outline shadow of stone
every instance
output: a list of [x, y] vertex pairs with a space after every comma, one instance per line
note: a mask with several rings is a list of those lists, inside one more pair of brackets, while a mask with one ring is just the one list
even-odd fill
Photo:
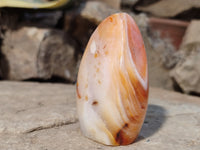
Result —
[[164, 109], [163, 107], [156, 105], [152, 105], [151, 103], [148, 107], [147, 114], [146, 112], [146, 117], [144, 122], [140, 133], [137, 139], [136, 138], [136, 142], [137, 142], [143, 139], [147, 139], [148, 142], [148, 139], [147, 138], [151, 136], [157, 132], [161, 128], [164, 123], [166, 119], [166, 109]]

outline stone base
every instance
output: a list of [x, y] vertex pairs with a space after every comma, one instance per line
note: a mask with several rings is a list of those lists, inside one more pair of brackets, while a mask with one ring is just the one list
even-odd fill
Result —
[[98, 149], [107, 150], [113, 149], [122, 150], [153, 150], [157, 149], [161, 150], [172, 149], [180, 149], [185, 150], [187, 149], [200, 150], [200, 98], [185, 95], [173, 92], [162, 90], [155, 88], [150, 88], [149, 104], [146, 118], [139, 136], [133, 144], [126, 146], [111, 147], [100, 144], [85, 138], [81, 133], [76, 113], [75, 85], [37, 83], [25, 82], [8, 82], [4, 81], [0, 83], [0, 149], [5, 150], [9, 149], [18, 150], [90, 150], [100, 150]]

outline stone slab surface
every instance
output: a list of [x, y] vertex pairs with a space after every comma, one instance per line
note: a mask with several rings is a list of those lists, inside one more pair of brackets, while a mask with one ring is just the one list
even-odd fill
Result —
[[57, 85], [51, 84], [27, 83], [13, 82], [0, 82], [0, 133], [25, 133], [40, 129], [52, 127], [70, 123], [77, 122], [77, 119], [75, 105], [75, 90], [73, 85], [55, 84]]
[[139, 137], [133, 144], [126, 146], [110, 147], [112, 146], [105, 146], [85, 138], [81, 133], [76, 113], [75, 102], [75, 88], [73, 85], [55, 84], [21, 82], [0, 82], [0, 149], [5, 150], [86, 150], [90, 149], [95, 150], [134, 150], [153, 150], [157, 149], [162, 150], [174, 149], [191, 150], [200, 150], [200, 98], [185, 95], [154, 88], [150, 88], [149, 105], [145, 121]]

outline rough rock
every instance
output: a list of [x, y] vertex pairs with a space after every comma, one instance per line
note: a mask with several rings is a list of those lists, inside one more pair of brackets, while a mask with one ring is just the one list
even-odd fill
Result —
[[40, 43], [46, 34], [47, 34], [48, 30], [44, 29], [38, 30], [35, 28], [25, 28], [27, 27], [14, 31], [9, 30], [5, 35], [2, 47], [2, 51], [1, 66], [2, 77], [6, 79], [21, 80], [36, 77], [37, 71], [36, 67], [37, 57], [37, 53], [39, 49]]
[[79, 53], [77, 45], [73, 38], [69, 36], [69, 35], [62, 31], [55, 30], [55, 31], [50, 32], [48, 36], [44, 38], [40, 45], [40, 48], [38, 54], [38, 63], [37, 61], [38, 76], [43, 79], [47, 79], [52, 77], [53, 76], [61, 77], [62, 78], [70, 82], [75, 82], [76, 80], [79, 65], [81, 57], [80, 53]]
[[121, 0], [100, 0], [98, 1], [102, 1], [115, 9], [118, 9], [119, 11], [120, 7]]
[[[16, 110], [25, 109], [24, 114], [21, 120], [24, 120], [26, 115], [26, 120], [20, 124], [20, 128], [24, 128], [28, 122], [33, 123], [37, 129], [30, 132], [26, 132], [33, 128], [31, 127], [20, 132], [15, 132], [11, 129], [9, 133], [5, 132], [12, 128], [8, 125], [6, 130], [0, 132], [0, 149], [30, 150], [28, 149], [36, 150], [40, 149], [57, 150], [79, 150], [81, 149], [86, 150], [90, 149], [97, 150], [101, 149], [110, 150], [131, 150], [133, 149], [138, 150], [145, 149], [154, 150], [158, 148], [161, 150], [172, 149], [176, 149], [189, 150], [187, 149], [199, 150], [200, 144], [200, 132], [200, 99], [195, 97], [185, 95], [174, 92], [167, 91], [156, 88], [150, 88], [149, 104], [147, 114], [141, 131], [137, 140], [132, 144], [125, 146], [111, 147], [100, 144], [88, 139], [82, 135], [79, 125], [75, 116], [75, 87], [71, 85], [57, 84], [49, 84], [10, 82], [0, 82], [0, 108], [0, 124], [5, 124], [8, 122], [12, 122], [11, 126], [14, 126], [20, 118], [16, 112]], [[61, 124], [57, 126], [53, 125], [48, 128], [37, 128], [41, 126], [37, 122], [42, 122], [47, 126], [47, 120], [51, 120], [51, 124], [69, 119], [68, 115], [71, 109], [74, 109], [72, 115], [74, 113], [72, 121], [68, 124]], [[41, 112], [42, 108], [48, 106], [47, 110]], [[42, 107], [37, 105], [38, 102], [42, 103]], [[33, 114], [38, 117], [31, 117]]]
[[162, 0], [148, 6], [142, 7], [138, 7], [137, 9], [141, 11], [148, 12], [156, 16], [161, 17], [173, 17], [179, 14], [192, 8], [199, 8], [200, 6], [200, 1], [194, 0], [195, 1], [187, 0]]
[[188, 45], [194, 45], [196, 43], [200, 43], [200, 33], [199, 35], [200, 31], [199, 27], [200, 25], [200, 21], [198, 20], [193, 20], [188, 27], [185, 35], [182, 42], [181, 47], [184, 47]]
[[97, 24], [98, 24], [102, 21], [107, 17], [111, 15], [112, 14], [119, 12], [120, 11], [109, 6], [102, 2], [98, 1], [89, 1], [87, 2], [82, 5], [82, 9], [80, 13], [80, 16], [93, 22]]
[[[118, 9], [119, 11], [120, 7], [121, 0], [95, 0], [98, 1], [102, 2], [115, 9]], [[95, 1], [93, 0], [87, 0], [90, 1]], [[124, 0], [122, 0], [122, 1], [123, 1]]]
[[76, 43], [72, 38], [62, 31], [56, 30], [36, 28], [34, 27], [23, 27], [16, 30], [8, 30], [5, 35], [2, 47], [1, 58], [1, 74], [4, 79], [17, 80], [26, 80], [32, 78], [48, 79], [53, 76], [57, 76], [72, 82], [75, 82], [77, 70], [76, 66], [78, 66], [78, 57], [75, 50], [76, 48]]
[[199, 27], [200, 25], [200, 21], [192, 21], [187, 30], [182, 43], [179, 51], [180, 59], [176, 66], [171, 72], [171, 76], [174, 80], [177, 85], [186, 93], [196, 93], [200, 94], [200, 66], [199, 68], [200, 60], [200, 37], [199, 35], [200, 31]]
[[174, 79], [176, 84], [184, 91], [182, 92], [189, 93], [193, 93], [200, 94], [200, 65], [199, 67], [200, 61], [200, 45], [197, 45], [199, 46], [194, 49], [193, 48], [193, 52], [191, 52], [189, 56], [186, 57], [184, 61], [180, 61], [172, 71], [171, 74], [172, 78]]

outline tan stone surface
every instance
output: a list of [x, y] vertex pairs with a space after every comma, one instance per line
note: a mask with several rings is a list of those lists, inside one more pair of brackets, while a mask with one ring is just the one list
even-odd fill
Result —
[[177, 64], [171, 71], [171, 76], [173, 79], [185, 93], [196, 93], [200, 94], [200, 65], [199, 67], [200, 61], [200, 30], [199, 25], [200, 27], [200, 21], [196, 20], [193, 20], [189, 25], [184, 36], [179, 52], [178, 52], [181, 59], [179, 60]]
[[198, 20], [192, 20], [189, 25], [183, 38], [183, 40], [181, 44], [181, 48], [185, 48], [184, 47], [189, 45], [193, 45], [197, 43], [200, 43], [200, 33], [199, 35], [200, 31], [199, 27], [200, 25], [200, 21]]
[[44, 128], [48, 128], [65, 124], [71, 123], [77, 121], [75, 106], [75, 100], [74, 85], [54, 84], [43, 84], [35, 83], [5, 82], [1, 82], [0, 85], [0, 133], [22, 133], [31, 132], [32, 130], [36, 130]]
[[22, 27], [15, 30], [6, 30], [4, 39], [2, 43], [0, 64], [0, 68], [1, 78], [8, 80], [14, 80], [18, 81], [20, 80], [37, 79], [41, 79], [45, 80], [55, 76], [63, 79], [72, 83], [76, 82], [76, 76], [78, 69], [77, 69], [79, 62], [78, 52], [75, 51], [78, 47], [76, 41], [67, 33], [60, 30], [46, 28], [26, 27]]
[[199, 8], [200, 6], [200, 1], [196, 0], [166, 0], [162, 0], [145, 7], [139, 7], [137, 8], [138, 10], [148, 12], [156, 16], [161, 17], [172, 17], [177, 15], [192, 8]]
[[[64, 121], [70, 118], [67, 114], [73, 108], [75, 116], [75, 99], [74, 86], [70, 85], [54, 84], [24, 83], [10, 82], [0, 82], [0, 123], [6, 123], [5, 119], [2, 115], [9, 114], [10, 125], [6, 130], [0, 132], [0, 149], [29, 150], [89, 150], [87, 149], [97, 150], [101, 149], [110, 150], [114, 149], [119, 150], [153, 150], [157, 149], [162, 150], [175, 149], [190, 150], [188, 149], [196, 150], [200, 150], [200, 98], [185, 95], [173, 92], [166, 91], [154, 88], [150, 88], [149, 105], [147, 115], [141, 132], [136, 142], [130, 145], [126, 146], [113, 147], [101, 145], [86, 138], [82, 135], [77, 121], [74, 115], [74, 121], [68, 122], [68, 124], [60, 124], [60, 126], [55, 127], [55, 126], [30, 132], [25, 132], [28, 130], [33, 128], [33, 127], [27, 128], [26, 126], [25, 130], [21, 130], [23, 133], [14, 132], [8, 129], [13, 128], [12, 125], [19, 120], [14, 119], [20, 117], [16, 113], [17, 108], [32, 108], [32, 106], [39, 107], [35, 104], [39, 101], [43, 103], [43, 107], [48, 106], [47, 113], [42, 114], [40, 109], [41, 106], [33, 112], [25, 111], [21, 118], [35, 114], [34, 115], [38, 118], [31, 117], [24, 122], [38, 122], [38, 119], [46, 123], [44, 120], [49, 120], [51, 116], [54, 120], [48, 124], [53, 124], [55, 118], [55, 116], [49, 114], [59, 114], [61, 117], [60, 121]], [[21, 127], [15, 129], [23, 129], [24, 123], [21, 123]], [[39, 126], [35, 123], [34, 128]], [[11, 131], [9, 133], [4, 132], [6, 131]], [[20, 104], [14, 101], [21, 102]]]
[[92, 21], [96, 23], [97, 24], [98, 24], [106, 18], [112, 14], [119, 12], [120, 11], [109, 6], [102, 2], [98, 1], [89, 1], [85, 3], [81, 11], [80, 16], [84, 18]]

